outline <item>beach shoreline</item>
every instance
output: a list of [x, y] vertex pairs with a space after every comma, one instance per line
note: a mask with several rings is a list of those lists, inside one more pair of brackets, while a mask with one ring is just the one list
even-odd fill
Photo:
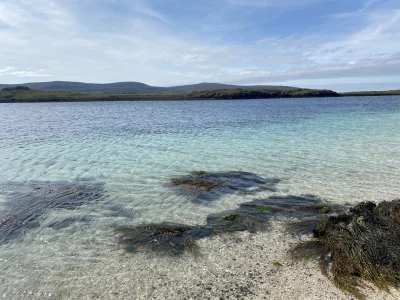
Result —
[[[242, 299], [337, 299], [349, 300], [355, 297], [339, 290], [330, 279], [322, 274], [316, 261], [293, 262], [287, 252], [299, 242], [311, 238], [306, 236], [298, 237], [288, 235], [283, 222], [274, 222], [270, 230], [254, 234], [244, 232], [203, 239], [198, 242], [201, 250], [199, 257], [188, 254], [177, 257], [169, 257], [147, 252], [133, 254], [127, 253], [115, 242], [100, 256], [88, 257], [82, 254], [66, 257], [58, 257], [54, 263], [43, 261], [36, 266], [36, 276], [19, 281], [15, 278], [2, 276], [2, 284], [7, 283], [2, 295], [9, 299], [27, 298], [36, 299]], [[367, 299], [398, 299], [400, 295], [399, 291], [393, 291], [392, 295], [372, 288], [365, 290]], [[19, 266], [23, 268], [24, 264], [32, 265], [29, 256], [20, 260]]]

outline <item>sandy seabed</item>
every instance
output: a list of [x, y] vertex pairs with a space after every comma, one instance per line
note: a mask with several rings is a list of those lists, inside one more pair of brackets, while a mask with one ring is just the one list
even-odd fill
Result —
[[[15, 258], [12, 264], [6, 260], [0, 261], [4, 267], [0, 277], [1, 289], [0, 296], [4, 299], [311, 299], [354, 299], [353, 295], [347, 294], [336, 288], [332, 281], [322, 274], [316, 261], [300, 262], [293, 262], [288, 255], [288, 250], [306, 237], [295, 237], [288, 235], [282, 223], [274, 222], [270, 231], [254, 234], [243, 232], [199, 240], [200, 254], [196, 256], [189, 254], [178, 257], [167, 257], [145, 252], [133, 254], [128, 253], [116, 243], [107, 243], [111, 247], [99, 255], [92, 256], [81, 252], [61, 257], [51, 261], [36, 261], [28, 255]], [[371, 288], [366, 291], [367, 299], [400, 299], [400, 291], [394, 291], [390, 294]], [[30, 269], [29, 275], [23, 272], [26, 267]]]

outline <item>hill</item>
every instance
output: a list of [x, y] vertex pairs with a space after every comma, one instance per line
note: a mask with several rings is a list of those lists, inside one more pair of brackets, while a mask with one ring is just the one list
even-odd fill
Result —
[[201, 91], [230, 90], [236, 89], [257, 90], [280, 90], [285, 91], [299, 89], [294, 87], [282, 86], [241, 86], [212, 83], [204, 83], [189, 85], [166, 87], [161, 87], [151, 86], [138, 82], [122, 82], [102, 84], [75, 82], [59, 81], [52, 82], [42, 82], [18, 84], [0, 84], [0, 89], [9, 87], [22, 86], [37, 90], [50, 91], [56, 91], [82, 93], [116, 94], [152, 94], [183, 93], [187, 93]]
[[234, 90], [238, 89], [249, 90], [280, 90], [282, 91], [295, 90], [299, 89], [295, 87], [283, 86], [273, 86], [265, 85], [243, 86], [233, 85], [213, 83], [208, 83], [203, 83], [195, 84], [191, 85], [187, 85], [172, 87], [168, 87], [168, 92], [173, 93], [183, 93], [196, 92], [207, 91], [230, 90]]
[[24, 86], [18, 86], [5, 88], [0, 91], [0, 103], [27, 102], [58, 102], [101, 101], [144, 101], [148, 100], [153, 101], [182, 100], [217, 100], [240, 99], [260, 99], [283, 98], [329, 97], [337, 97], [341, 96], [335, 92], [327, 90], [317, 90], [299, 89], [283, 91], [279, 90], [247, 90], [243, 89], [227, 90], [203, 91], [187, 93], [151, 94], [102, 94], [78, 93], [51, 91], [34, 90]]

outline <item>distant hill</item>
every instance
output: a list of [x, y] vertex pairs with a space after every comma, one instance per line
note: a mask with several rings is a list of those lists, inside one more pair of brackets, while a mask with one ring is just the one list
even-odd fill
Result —
[[87, 93], [116, 94], [153, 94], [176, 93], [186, 93], [204, 91], [227, 90], [239, 89], [254, 90], [279, 90], [284, 91], [295, 90], [299, 88], [284, 86], [242, 86], [212, 83], [202, 83], [190, 85], [167, 87], [159, 87], [151, 86], [138, 82], [122, 82], [103, 84], [86, 83], [78, 82], [56, 81], [52, 82], [42, 82], [18, 84], [0, 84], [0, 90], [4, 88], [19, 86], [25, 86], [35, 90], [52, 91]]
[[279, 90], [248, 90], [244, 89], [224, 90], [214, 90], [200, 91], [188, 93], [175, 93], [143, 94], [110, 94], [88, 93], [83, 93], [56, 91], [47, 91], [31, 89], [25, 86], [17, 86], [15, 87], [8, 87], [0, 90], [0, 103], [33, 102], [65, 102], [76, 101], [80, 102], [87, 101], [163, 101], [173, 100], [175, 101], [182, 100], [222, 100], [245, 99], [266, 99], [289, 98], [331, 97], [340, 97], [338, 93], [327, 90], [298, 89], [285, 91]]
[[168, 90], [169, 93], [184, 93], [204, 91], [209, 91], [232, 90], [241, 89], [250, 90], [279, 90], [284, 91], [295, 90], [299, 89], [295, 87], [283, 86], [257, 85], [249, 86], [243, 86], [223, 84], [213, 83], [198, 83], [200, 84], [186, 85], [173, 87], [169, 87]]

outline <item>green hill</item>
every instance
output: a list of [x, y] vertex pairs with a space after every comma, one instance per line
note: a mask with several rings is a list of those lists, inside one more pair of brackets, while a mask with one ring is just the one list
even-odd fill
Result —
[[335, 92], [327, 90], [315, 90], [299, 89], [283, 91], [281, 90], [247, 90], [243, 89], [208, 91], [204, 91], [187, 93], [153, 94], [89, 94], [35, 90], [22, 86], [6, 88], [0, 91], [0, 102], [50, 102], [83, 101], [140, 101], [153, 100], [157, 101], [168, 100], [204, 100], [247, 99], [259, 99], [282, 98], [320, 97], [337, 97], [341, 96]]
[[119, 94], [152, 94], [175, 93], [188, 93], [198, 91], [236, 89], [241, 88], [251, 90], [293, 90], [298, 88], [283, 86], [242, 86], [213, 83], [202, 83], [190, 85], [167, 87], [159, 87], [151, 86], [138, 82], [123, 82], [103, 84], [98, 84], [77, 82], [56, 81], [52, 82], [45, 82], [16, 84], [0, 84], [0, 89], [15, 86], [24, 86], [35, 90], [52, 91], [57, 91], [81, 93]]

